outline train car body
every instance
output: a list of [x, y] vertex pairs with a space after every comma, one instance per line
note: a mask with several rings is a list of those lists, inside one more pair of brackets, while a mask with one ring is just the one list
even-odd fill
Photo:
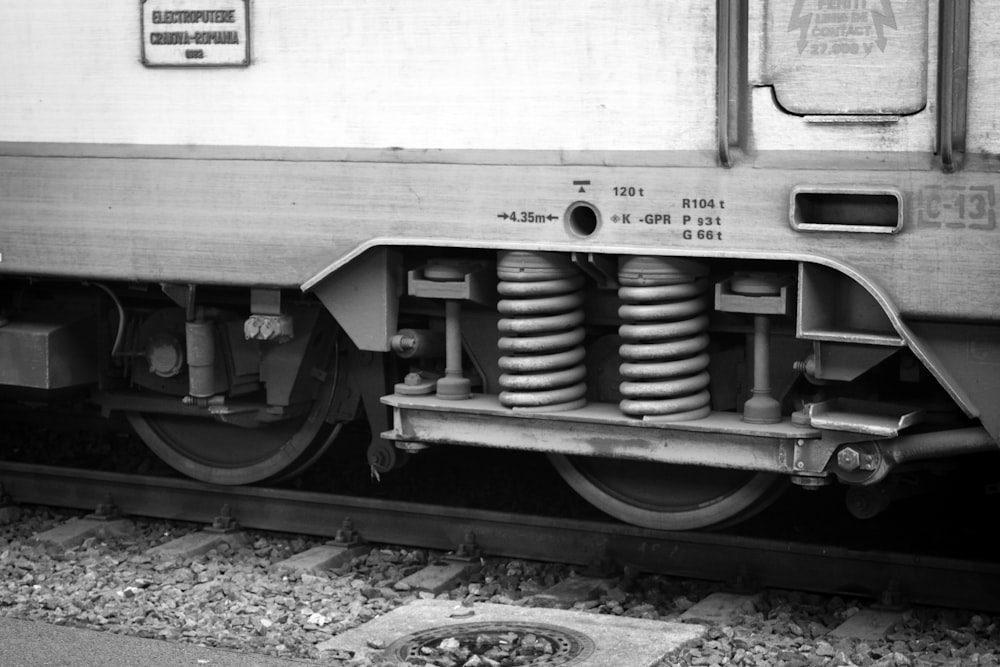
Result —
[[690, 528], [733, 520], [763, 507], [788, 480], [808, 488], [836, 481], [874, 489], [909, 464], [994, 448], [1000, 436], [1000, 228], [996, 225], [1000, 140], [999, 19], [982, 3], [923, 0], [774, 0], [675, 2], [277, 2], [269, 0], [144, 0], [128, 3], [8, 0], [0, 11], [0, 272], [0, 383], [12, 399], [75, 400], [127, 412], [141, 437], [177, 469], [210, 482], [243, 483], [298, 473], [334, 442], [339, 424], [364, 413], [375, 433], [368, 456], [376, 468], [391, 468], [401, 452], [437, 445], [509, 447], [545, 451], [569, 483], [600, 508], [627, 521], [657, 528]]

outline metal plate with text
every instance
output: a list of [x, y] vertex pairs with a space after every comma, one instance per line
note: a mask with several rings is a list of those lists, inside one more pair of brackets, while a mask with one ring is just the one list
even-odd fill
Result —
[[249, 38], [249, 0], [141, 0], [142, 63], [150, 67], [247, 66], [250, 61]]

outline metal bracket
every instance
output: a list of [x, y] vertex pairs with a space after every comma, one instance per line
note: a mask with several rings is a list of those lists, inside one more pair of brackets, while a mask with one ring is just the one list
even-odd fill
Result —
[[187, 320], [193, 320], [195, 316], [195, 311], [196, 285], [193, 284], [183, 285], [168, 283], [160, 283], [161, 291], [176, 304], [185, 310]]
[[574, 264], [594, 280], [600, 289], [615, 290], [619, 287], [618, 279], [617, 259], [614, 255], [574, 252], [571, 257]]

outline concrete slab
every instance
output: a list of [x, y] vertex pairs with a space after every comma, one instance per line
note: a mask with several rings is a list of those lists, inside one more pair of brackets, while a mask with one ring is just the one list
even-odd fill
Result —
[[477, 562], [456, 562], [452, 563], [432, 564], [402, 579], [394, 585], [396, 589], [406, 591], [413, 590], [430, 592], [436, 595], [455, 586], [462, 580], [480, 569], [481, 565]]
[[223, 533], [199, 531], [185, 535], [148, 550], [148, 554], [159, 557], [187, 558], [206, 553], [224, 543], [235, 547], [246, 543], [247, 538], [244, 532], [240, 531], [229, 533]]
[[433, 628], [440, 628], [446, 638], [466, 632], [479, 633], [485, 632], [477, 624], [486, 623], [501, 629], [506, 625], [540, 626], [539, 636], [545, 635], [548, 629], [565, 630], [577, 637], [582, 636], [581, 644], [586, 655], [577, 665], [581, 667], [648, 667], [685, 643], [700, 637], [706, 631], [703, 626], [553, 609], [543, 609], [484, 603], [477, 603], [470, 607], [446, 600], [418, 600], [317, 645], [321, 651], [328, 651], [338, 656], [373, 657], [393, 652], [393, 643], [414, 633], [421, 633], [426, 637]]
[[359, 556], [365, 555], [371, 550], [371, 546], [362, 546], [348, 547], [337, 545], [319, 545], [308, 550], [294, 555], [275, 564], [273, 568], [280, 572], [307, 572], [314, 573], [337, 567]]
[[680, 617], [681, 621], [688, 622], [727, 625], [731, 624], [736, 617], [743, 614], [748, 607], [754, 603], [756, 596], [719, 592], [715, 592], [705, 597], [683, 613]]
[[553, 586], [538, 593], [529, 596], [524, 602], [529, 606], [567, 609], [574, 608], [579, 610], [588, 606], [597, 606], [600, 602], [599, 598], [614, 590], [617, 582], [613, 580], [588, 577], [573, 576], [563, 580]]
[[604, 592], [614, 587], [616, 582], [610, 579], [603, 579], [588, 577], [568, 577], [555, 585], [532, 597], [535, 598], [549, 598], [555, 603], [570, 606], [578, 602], [588, 601], [600, 596]]
[[128, 519], [104, 520], [99, 520], [83, 518], [73, 518], [63, 523], [35, 535], [30, 539], [34, 543], [68, 550], [81, 544], [90, 537], [106, 538], [111, 536], [127, 534], [134, 530], [134, 524]]
[[902, 618], [902, 612], [869, 609], [860, 611], [847, 619], [828, 633], [828, 636], [858, 639], [863, 640], [873, 640], [882, 639]]

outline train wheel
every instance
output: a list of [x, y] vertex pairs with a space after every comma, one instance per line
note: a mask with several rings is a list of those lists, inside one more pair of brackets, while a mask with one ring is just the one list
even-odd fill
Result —
[[684, 530], [735, 523], [748, 518], [771, 504], [786, 489], [787, 481], [782, 475], [684, 465], [662, 464], [591, 457], [577, 457], [549, 455], [557, 470], [573, 489], [594, 506], [612, 516], [630, 524], [657, 530]]
[[131, 412], [127, 416], [134, 430], [150, 449], [166, 463], [183, 474], [213, 484], [236, 485], [265, 481], [279, 481], [299, 474], [323, 454], [335, 440], [342, 425], [327, 423], [326, 418], [335, 394], [338, 373], [330, 373], [331, 379], [323, 386], [307, 416], [252, 428], [246, 428], [218, 422], [211, 419]]
[[302, 423], [273, 425], [255, 429], [247, 429], [201, 419], [138, 413], [129, 413], [128, 418], [133, 428], [144, 442], [166, 463], [183, 474], [205, 482], [228, 485], [248, 484], [265, 480], [276, 481], [293, 476], [305, 469], [331, 445], [339, 430], [339, 425]]

